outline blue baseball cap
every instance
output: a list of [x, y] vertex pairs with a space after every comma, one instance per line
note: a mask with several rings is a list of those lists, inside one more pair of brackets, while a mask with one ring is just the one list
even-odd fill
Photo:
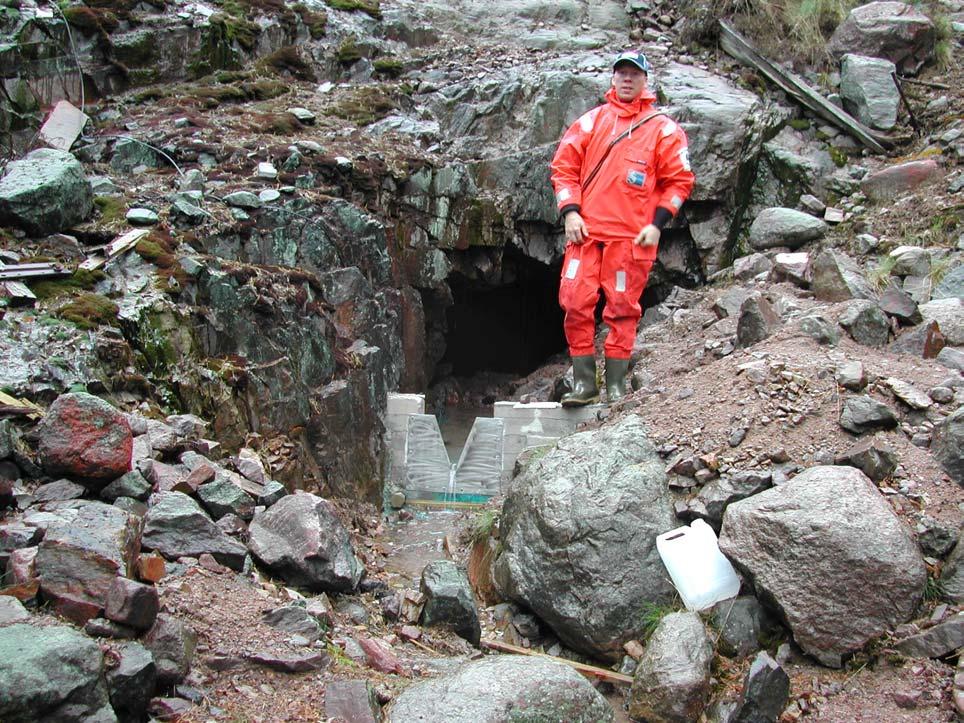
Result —
[[621, 63], [630, 63], [642, 71], [648, 76], [651, 71], [651, 66], [645, 55], [637, 51], [624, 51], [617, 56], [614, 61], [612, 66], [614, 71]]

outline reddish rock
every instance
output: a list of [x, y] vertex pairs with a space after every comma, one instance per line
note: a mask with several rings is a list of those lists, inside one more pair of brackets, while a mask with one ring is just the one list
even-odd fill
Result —
[[152, 553], [140, 555], [137, 559], [137, 577], [141, 580], [146, 582], [155, 583], [159, 582], [164, 576], [166, 571], [166, 566], [165, 559], [159, 553], [153, 552]]
[[323, 652], [313, 652], [301, 654], [284, 654], [267, 651], [253, 653], [243, 655], [245, 660], [282, 672], [301, 672], [324, 669], [330, 662], [330, 656]]
[[210, 553], [203, 553], [198, 557], [198, 562], [201, 567], [212, 572], [219, 574], [226, 572], [229, 569], [220, 564]]
[[928, 181], [940, 178], [944, 172], [935, 160], [912, 161], [895, 165], [869, 175], [861, 182], [861, 188], [870, 200], [885, 202], [892, 200], [895, 195], [912, 190]]
[[76, 480], [95, 484], [110, 481], [122, 475], [130, 469], [133, 443], [133, 437], [126, 416], [104, 401], [87, 393], [71, 393], [57, 397], [37, 429], [39, 458], [45, 471], [52, 476], [67, 476]]
[[130, 576], [132, 563], [139, 549], [137, 520], [125, 512], [115, 507], [99, 503], [92, 503], [81, 508], [75, 520], [68, 525], [50, 528], [40, 545], [35, 564], [44, 598], [51, 601], [58, 612], [81, 624], [98, 615], [105, 605], [110, 588], [117, 576]]
[[8, 595], [16, 598], [22, 602], [27, 602], [35, 599], [39, 592], [39, 581], [34, 580], [27, 583], [5, 587], [0, 592], [3, 595]]
[[105, 610], [105, 617], [114, 622], [140, 630], [147, 630], [154, 624], [159, 608], [159, 599], [157, 589], [153, 586], [139, 583], [124, 577], [116, 577], [113, 581], [107, 595]]
[[398, 673], [402, 672], [401, 664], [389, 645], [382, 640], [373, 638], [359, 637], [357, 641], [366, 654], [370, 666], [377, 671], [388, 673], [394, 672]]
[[399, 637], [404, 640], [408, 641], [420, 639], [422, 633], [421, 629], [415, 626], [405, 625], [399, 630]]
[[170, 492], [183, 483], [185, 483], [189, 473], [186, 467], [182, 465], [172, 465], [157, 461], [153, 461], [147, 467], [144, 472], [145, 478], [153, 485], [153, 489], [158, 492]]
[[12, 551], [10, 555], [6, 568], [7, 580], [10, 584], [17, 585], [28, 583], [37, 579], [35, 563], [36, 556], [39, 549], [38, 547], [27, 547]]

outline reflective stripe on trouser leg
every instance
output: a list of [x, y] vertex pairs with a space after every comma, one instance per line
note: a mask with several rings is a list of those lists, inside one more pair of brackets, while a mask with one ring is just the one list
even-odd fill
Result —
[[617, 359], [627, 359], [631, 356], [641, 312], [640, 298], [645, 288], [653, 261], [634, 259], [631, 241], [607, 244], [602, 254], [600, 277], [606, 300], [603, 318], [609, 329], [605, 342], [605, 355]]
[[594, 345], [595, 325], [595, 308], [598, 300], [599, 278], [602, 250], [596, 242], [588, 241], [581, 244], [567, 244], [562, 269], [559, 292], [559, 303], [565, 313], [564, 329], [571, 356], [593, 355], [595, 351]]

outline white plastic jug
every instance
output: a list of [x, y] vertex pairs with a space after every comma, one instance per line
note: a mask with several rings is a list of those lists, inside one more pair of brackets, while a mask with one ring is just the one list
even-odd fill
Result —
[[659, 535], [656, 539], [657, 550], [686, 608], [692, 611], [704, 610], [719, 601], [738, 595], [741, 582], [728, 559], [720, 552], [716, 536], [712, 528], [703, 519], [696, 519], [688, 526], [681, 527]]

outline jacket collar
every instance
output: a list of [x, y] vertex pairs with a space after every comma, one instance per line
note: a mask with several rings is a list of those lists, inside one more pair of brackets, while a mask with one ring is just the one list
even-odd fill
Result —
[[610, 87], [606, 93], [605, 98], [610, 106], [612, 106], [618, 117], [625, 117], [634, 116], [651, 109], [656, 98], [655, 94], [648, 88], [643, 91], [637, 98], [629, 102], [625, 102], [619, 99], [614, 88]]

